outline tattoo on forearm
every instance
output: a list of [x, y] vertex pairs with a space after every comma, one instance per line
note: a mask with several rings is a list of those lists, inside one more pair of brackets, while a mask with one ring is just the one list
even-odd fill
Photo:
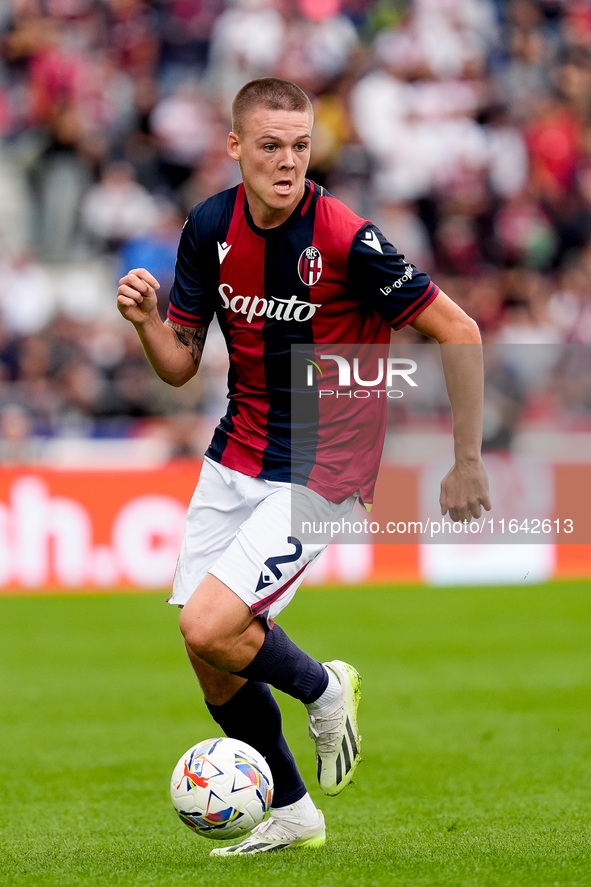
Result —
[[164, 322], [172, 328], [175, 333], [177, 346], [189, 350], [196, 366], [198, 367], [202, 356], [207, 330], [206, 326], [194, 328], [182, 325], [168, 319]]

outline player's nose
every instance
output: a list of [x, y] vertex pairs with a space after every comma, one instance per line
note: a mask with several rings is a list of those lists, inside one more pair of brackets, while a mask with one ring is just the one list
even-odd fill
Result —
[[286, 168], [290, 169], [294, 168], [295, 164], [294, 155], [292, 149], [286, 146], [281, 153], [280, 158], [280, 164], [281, 168]]

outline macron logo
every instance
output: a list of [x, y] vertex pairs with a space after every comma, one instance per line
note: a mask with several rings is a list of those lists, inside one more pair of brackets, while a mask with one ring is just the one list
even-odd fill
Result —
[[231, 248], [231, 245], [228, 245], [225, 241], [221, 244], [217, 243], [219, 260], [220, 266], [223, 262], [225, 257]]
[[363, 242], [370, 247], [381, 254], [383, 254], [382, 248], [378, 238], [375, 232], [376, 231], [368, 230], [363, 234]]

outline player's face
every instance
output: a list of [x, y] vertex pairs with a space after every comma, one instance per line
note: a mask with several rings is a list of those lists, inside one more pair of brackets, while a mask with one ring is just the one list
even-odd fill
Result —
[[297, 205], [304, 193], [306, 171], [309, 164], [312, 122], [312, 116], [309, 112], [271, 110], [261, 107], [256, 109], [245, 122], [240, 135], [233, 132], [228, 136], [228, 154], [239, 162], [251, 214], [256, 225], [264, 228], [275, 227], [287, 219]]

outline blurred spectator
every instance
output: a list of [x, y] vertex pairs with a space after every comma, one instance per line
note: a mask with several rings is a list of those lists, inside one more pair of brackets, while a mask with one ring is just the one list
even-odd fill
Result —
[[420, 216], [416, 205], [389, 200], [383, 197], [373, 215], [373, 220], [386, 236], [396, 247], [399, 252], [412, 258], [414, 264], [429, 273], [433, 272], [434, 264], [428, 230]]
[[485, 388], [483, 426], [483, 450], [509, 450], [518, 430], [524, 404], [526, 400], [526, 386], [521, 379], [517, 368], [512, 361], [513, 349], [489, 345], [485, 350]]
[[[109, 48], [109, 54], [115, 61], [118, 68], [128, 73], [134, 78], [153, 71], [156, 67], [161, 40], [158, 31], [159, 23], [151, 4], [141, 0], [106, 0], [104, 32], [102, 46]], [[100, 5], [93, 2], [95, 8]]]
[[327, 86], [344, 72], [351, 54], [358, 42], [357, 32], [349, 19], [342, 14], [340, 0], [297, 0], [290, 16], [286, 18], [283, 50], [277, 65], [277, 74], [289, 80], [297, 80], [302, 87], [313, 95], [324, 90]]
[[576, 47], [581, 47], [585, 49], [591, 49], [591, 7], [586, 0], [570, 0], [564, 3], [562, 28], [564, 41], [566, 45]]
[[526, 193], [520, 193], [505, 200], [499, 207], [493, 218], [493, 226], [495, 241], [498, 246], [498, 258], [505, 264], [518, 264], [535, 268], [548, 268], [552, 263], [557, 247], [557, 238], [551, 219], [541, 203]]
[[272, 0], [233, 0], [216, 20], [212, 30], [207, 78], [208, 82], [221, 101], [224, 112], [228, 114], [232, 98], [244, 83], [256, 77], [269, 75], [274, 72], [280, 59], [285, 35], [285, 21]]
[[551, 63], [554, 59], [555, 49], [545, 28], [545, 21], [541, 4], [533, 0], [510, 0], [508, 4], [508, 19], [505, 29], [505, 44], [508, 50], [507, 57], [496, 73], [496, 84], [499, 95], [521, 114], [526, 114], [531, 101], [549, 95], [552, 86], [551, 75]]
[[34, 258], [29, 251], [24, 250], [11, 257], [7, 256], [4, 261], [0, 261], [0, 317], [8, 332], [21, 336], [25, 336], [39, 332], [50, 322], [56, 311], [55, 299], [48, 273]]
[[205, 98], [195, 82], [184, 81], [175, 87], [174, 93], [159, 99], [150, 116], [150, 129], [155, 137], [159, 156], [162, 178], [172, 192], [184, 183], [205, 153], [210, 143], [213, 129], [213, 115]]
[[578, 159], [581, 148], [581, 123], [574, 111], [570, 109], [566, 103], [551, 96], [545, 96], [532, 104], [528, 123], [525, 129], [525, 136], [529, 151], [530, 159], [532, 188], [539, 197], [549, 203], [557, 203], [571, 191], [574, 185]]
[[33, 436], [33, 423], [30, 413], [20, 405], [11, 403], [0, 406], [0, 463], [5, 465], [26, 464], [37, 461], [41, 453], [40, 442]]
[[589, 292], [589, 275], [591, 271], [591, 248], [589, 246], [579, 255], [573, 255], [563, 269], [557, 281], [557, 287], [549, 300], [549, 317], [551, 322], [559, 332], [565, 342], [576, 344], [591, 344], [591, 300]]
[[498, 104], [485, 109], [480, 118], [483, 136], [485, 141], [486, 167], [491, 197], [510, 197], [524, 191], [527, 185], [529, 168], [527, 148], [524, 136], [505, 104]]
[[124, 242], [149, 233], [157, 223], [158, 212], [156, 201], [143, 186], [138, 183], [132, 166], [128, 162], [116, 161], [108, 164], [103, 170], [100, 180], [88, 190], [82, 202], [81, 210], [82, 222], [97, 249], [114, 253]]
[[171, 92], [178, 84], [187, 80], [195, 80], [202, 76], [208, 65], [211, 32], [216, 20], [224, 9], [224, 0], [165, 0], [157, 6], [160, 40], [158, 66], [159, 80], [165, 93]]
[[177, 207], [164, 201], [158, 201], [157, 212], [153, 229], [142, 236], [131, 238], [122, 245], [118, 257], [120, 277], [126, 274], [130, 268], [148, 267], [160, 283], [158, 297], [161, 304], [161, 313], [165, 318], [168, 306], [168, 295], [173, 282], [177, 249], [184, 218]]
[[[191, 175], [177, 191], [177, 199], [186, 217], [192, 207], [214, 193], [232, 187], [238, 183], [240, 179], [239, 168], [235, 162], [231, 160], [225, 152], [220, 155], [219, 142], [217, 148], [211, 147], [203, 158], [199, 166], [192, 171]], [[223, 144], [226, 134], [220, 132], [219, 136]]]
[[501, 328], [495, 338], [498, 343], [512, 345], [548, 345], [564, 341], [559, 329], [552, 323], [549, 310], [549, 292], [545, 281], [541, 274], [515, 268], [504, 272], [503, 286], [505, 295], [504, 304], [505, 314]]

